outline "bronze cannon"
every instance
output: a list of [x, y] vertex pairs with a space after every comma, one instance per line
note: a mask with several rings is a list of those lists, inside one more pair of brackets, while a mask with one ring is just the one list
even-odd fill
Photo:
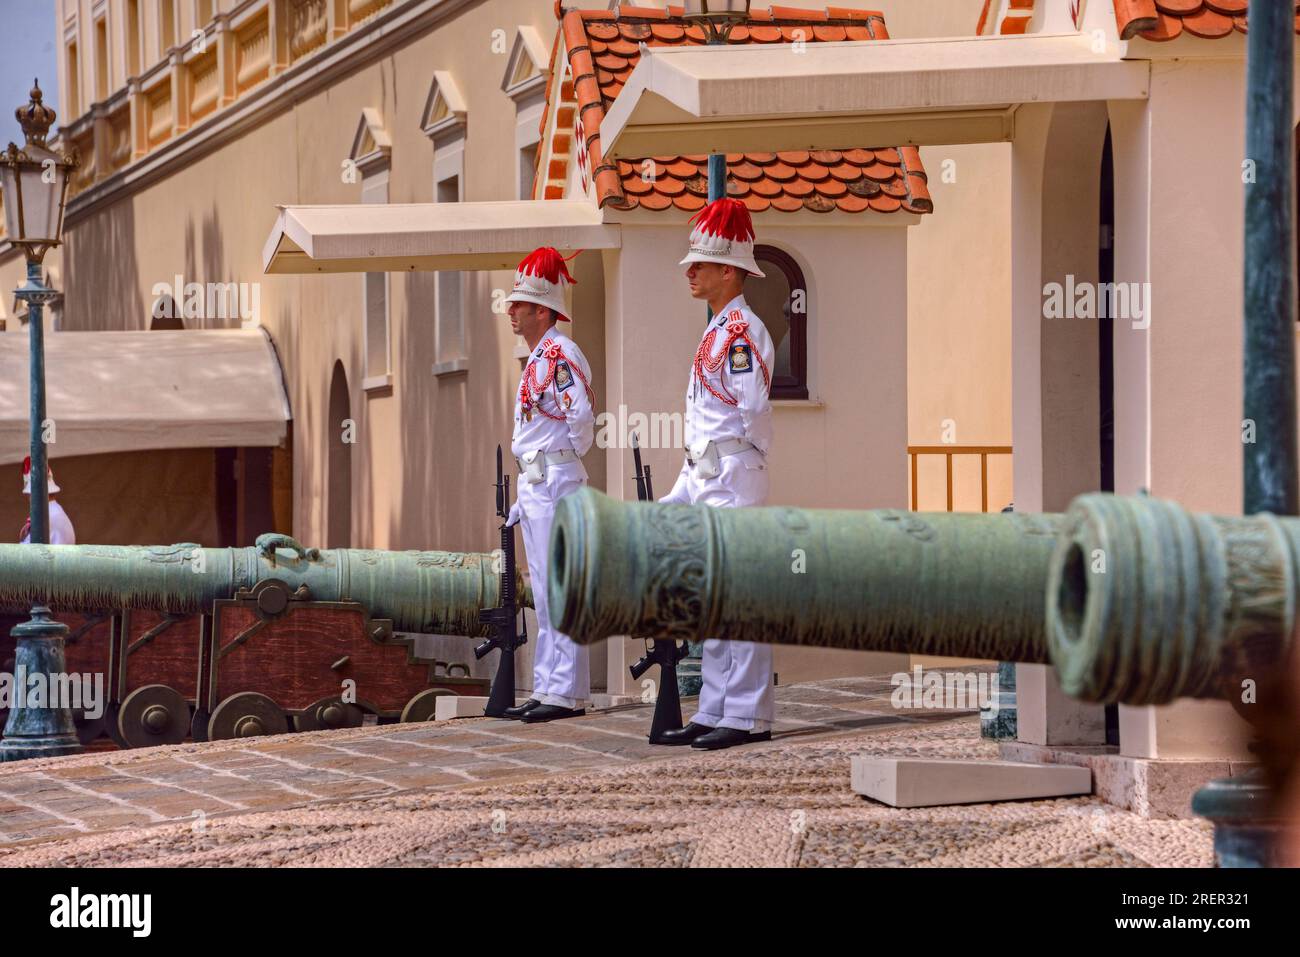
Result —
[[[264, 535], [250, 548], [210, 549], [191, 544], [164, 546], [96, 546], [0, 545], [0, 608], [19, 612], [12, 622], [25, 622], [28, 604], [48, 604], [69, 628], [59, 655], [69, 673], [105, 676], [107, 707], [97, 713], [79, 710], [73, 716], [79, 736], [86, 744], [105, 731], [123, 748], [178, 742], [188, 734], [196, 740], [357, 725], [365, 720], [420, 721], [432, 718], [439, 695], [487, 693], [488, 680], [472, 676], [467, 662], [422, 657], [410, 632], [483, 637], [490, 628], [480, 621], [481, 610], [501, 603], [501, 555], [436, 551], [322, 550], [304, 548], [286, 536]], [[15, 656], [14, 636], [0, 633], [0, 661]], [[531, 604], [531, 592], [516, 584], [522, 604]]]
[[[260, 583], [274, 581], [318, 601], [350, 601], [365, 606], [371, 616], [390, 620], [395, 631], [483, 637], [489, 631], [479, 620], [479, 611], [499, 603], [500, 578], [499, 557], [488, 553], [305, 548], [285, 535], [262, 535], [253, 547], [214, 549], [186, 543], [166, 546], [0, 545], [0, 607], [26, 607], [36, 602], [76, 609], [146, 609], [181, 614], [207, 612], [214, 601], [257, 589]], [[531, 606], [531, 594], [520, 581], [517, 588]]]
[[916, 513], [894, 510], [846, 511], [776, 507], [728, 509], [616, 501], [586, 488], [560, 502], [551, 538], [550, 608], [559, 629], [583, 644], [632, 633], [698, 641], [711, 638], [1053, 664], [1067, 693], [1090, 701], [1156, 705], [1182, 697], [1220, 697], [1243, 676], [1260, 677], [1282, 660], [1290, 648], [1300, 549], [1300, 520], [1263, 515], [1231, 518], [1192, 515], [1174, 503], [1143, 497], [1081, 496], [1064, 515]]

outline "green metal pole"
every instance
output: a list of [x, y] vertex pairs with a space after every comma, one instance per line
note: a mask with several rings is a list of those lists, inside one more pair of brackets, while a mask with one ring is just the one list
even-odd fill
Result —
[[[1246, 160], [1254, 166], [1245, 186], [1244, 309], [1243, 512], [1247, 515], [1265, 512], [1294, 516], [1298, 510], [1296, 396], [1294, 343], [1296, 308], [1293, 87], [1295, 5], [1274, 0], [1251, 0], [1248, 12], [1246, 124]], [[1277, 782], [1269, 782], [1263, 773], [1253, 773], [1212, 782], [1193, 795], [1192, 811], [1214, 822], [1216, 859], [1222, 867], [1261, 867], [1277, 863], [1283, 829], [1275, 806]], [[1274, 705], [1263, 699], [1256, 707], [1267, 709]]]
[[[50, 609], [39, 599], [32, 607], [30, 620], [15, 627], [11, 633], [16, 640], [13, 699], [0, 748], [0, 761], [74, 754], [82, 751], [69, 703], [60, 696], [54, 701], [56, 689], [68, 688], [64, 643], [68, 628], [52, 619]], [[27, 282], [15, 295], [29, 304], [30, 367], [30, 507], [30, 543], [39, 546], [49, 543], [47, 460], [43, 431], [46, 414], [43, 321], [43, 306], [54, 298], [54, 293], [42, 283], [40, 261], [29, 257]], [[45, 689], [39, 696], [27, 694], [43, 683]]]

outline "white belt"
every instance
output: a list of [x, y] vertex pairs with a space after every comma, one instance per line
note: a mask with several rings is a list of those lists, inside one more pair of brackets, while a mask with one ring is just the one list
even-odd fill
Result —
[[[572, 449], [561, 450], [543, 453], [543, 457], [548, 465], [558, 465], [566, 462], [579, 461], [581, 457]], [[519, 456], [514, 458], [521, 473], [525, 470], [525, 464]]]
[[[713, 440], [719, 458], [757, 448], [751, 441], [741, 438], [733, 438], [729, 439]], [[691, 458], [690, 448], [685, 449], [687, 463], [694, 468], [696, 462]]]

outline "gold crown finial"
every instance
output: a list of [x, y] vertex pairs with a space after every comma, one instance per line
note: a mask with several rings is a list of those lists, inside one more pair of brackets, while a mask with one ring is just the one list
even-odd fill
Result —
[[38, 80], [34, 80], [29, 103], [19, 107], [15, 114], [29, 143], [41, 146], [45, 145], [47, 135], [56, 118], [56, 112], [43, 104], [43, 96]]

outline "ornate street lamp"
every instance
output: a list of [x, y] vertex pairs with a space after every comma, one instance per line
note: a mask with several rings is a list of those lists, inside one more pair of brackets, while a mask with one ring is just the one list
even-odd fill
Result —
[[711, 45], [726, 43], [733, 28], [738, 24], [748, 20], [751, 0], [685, 0], [683, 19], [701, 25], [707, 34], [707, 43]]
[[[21, 148], [11, 142], [0, 156], [0, 184], [3, 188], [6, 226], [10, 242], [24, 251], [27, 261], [27, 282], [15, 292], [16, 297], [27, 302], [30, 343], [30, 452], [31, 456], [30, 541], [37, 546], [49, 543], [47, 460], [43, 429], [46, 413], [44, 365], [43, 307], [58, 296], [41, 281], [41, 264], [47, 251], [60, 243], [65, 198], [70, 173], [77, 165], [75, 154], [59, 155], [46, 145], [46, 137], [56, 118], [55, 111], [44, 105], [38, 83], [34, 83], [29, 102], [15, 111], [26, 140]], [[81, 750], [68, 702], [60, 697], [68, 682], [55, 680], [66, 673], [64, 642], [68, 628], [52, 619], [50, 608], [38, 602], [32, 606], [30, 620], [16, 626], [11, 633], [16, 638], [14, 696], [0, 749], [0, 761], [71, 754]], [[37, 706], [28, 707], [26, 678], [38, 675], [46, 678], [46, 694]]]

